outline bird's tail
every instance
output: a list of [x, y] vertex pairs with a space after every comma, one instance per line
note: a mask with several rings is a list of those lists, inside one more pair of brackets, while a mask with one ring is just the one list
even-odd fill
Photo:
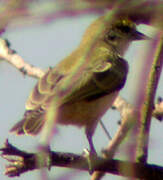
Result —
[[35, 110], [31, 111], [26, 111], [24, 115], [24, 118], [13, 126], [10, 130], [10, 132], [16, 133], [18, 135], [28, 134], [29, 135], [37, 135], [41, 130], [44, 124], [44, 113], [39, 110]]
[[10, 132], [16, 133], [17, 135], [21, 135], [25, 134], [23, 127], [24, 123], [25, 123], [25, 119], [24, 119], [20, 121], [13, 126], [10, 130]]

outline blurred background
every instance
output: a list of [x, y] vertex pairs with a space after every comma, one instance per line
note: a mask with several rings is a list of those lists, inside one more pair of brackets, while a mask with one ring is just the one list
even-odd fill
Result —
[[[66, 18], [66, 17], [59, 19], [52, 23], [34, 26], [34, 25], [25, 27], [9, 28], [1, 37], [6, 38], [11, 42], [11, 48], [13, 49], [28, 63], [46, 70], [49, 66], [54, 66], [75, 49], [79, 43], [85, 30], [91, 22], [92, 22], [99, 16], [95, 15], [84, 15], [78, 17]], [[22, 75], [16, 68], [4, 61], [0, 61], [0, 124], [1, 122], [0, 131], [0, 147], [2, 147], [6, 139], [9, 138], [9, 142], [23, 150], [31, 152], [35, 152], [39, 141], [39, 136], [35, 137], [27, 136], [19, 136], [19, 137], [9, 133], [9, 129], [22, 118], [24, 111], [26, 101], [30, 92], [37, 81], [37, 79]], [[134, 42], [124, 57], [128, 60], [130, 67], [127, 82], [120, 95], [125, 98], [131, 105], [133, 102], [136, 87], [134, 86], [141, 69], [141, 61], [144, 56], [149, 42], [145, 41]], [[70, 126], [60, 127], [58, 129], [58, 134], [54, 137], [50, 148], [55, 151], [70, 152], [81, 154], [84, 148], [88, 147], [88, 144], [83, 131], [85, 130]], [[163, 165], [163, 123], [153, 118], [151, 128], [149, 155], [148, 162], [159, 165]], [[55, 167], [49, 172], [49, 179], [79, 179], [77, 180], [89, 179], [89, 175], [87, 172]], [[102, 119], [104, 123], [111, 135], [113, 137], [118, 127], [118, 121], [120, 120], [120, 116], [118, 112], [114, 110], [109, 110]], [[94, 142], [97, 152], [100, 153], [101, 149], [107, 145], [108, 139], [99, 125], [94, 136]], [[35, 170], [21, 175], [20, 177], [14, 178], [14, 180], [32, 180], [41, 179], [41, 174], [39, 170]], [[141, 25], [137, 28], [142, 32], [151, 37], [155, 34], [155, 29], [145, 25]], [[125, 142], [120, 147], [115, 157], [117, 158], [126, 159], [127, 147]], [[0, 179], [4, 180], [8, 180], [9, 178], [3, 174], [5, 167], [6, 161], [0, 158]], [[160, 81], [156, 97], [163, 95], [163, 76], [162, 74]], [[119, 177], [108, 174], [103, 179], [121, 180], [126, 178]]]

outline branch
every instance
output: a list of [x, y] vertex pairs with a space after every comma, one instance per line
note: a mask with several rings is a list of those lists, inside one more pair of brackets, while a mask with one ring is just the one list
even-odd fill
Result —
[[[0, 5], [2, 6], [0, 14], [1, 19], [0, 24], [0, 33], [4, 31], [8, 27], [16, 27], [39, 24], [51, 23], [55, 21], [55, 20], [59, 18], [77, 16], [87, 14], [103, 14], [106, 10], [111, 9], [116, 6], [120, 4], [119, 11], [119, 17], [124, 15], [129, 17], [134, 20], [135, 20], [139, 23], [144, 23], [149, 24], [150, 21], [152, 24], [157, 26], [161, 28], [163, 27], [162, 19], [163, 3], [162, 1], [157, 1], [150, 0], [146, 1], [142, 0], [133, 1], [125, 0], [122, 1], [118, 0], [78, 0], [74, 1], [62, 0], [57, 0], [53, 1], [47, 0], [46, 2], [42, 1], [39, 2], [35, 0], [21, 1], [12, 0], [11, 2], [6, 0]], [[50, 8], [43, 8], [48, 7]]]
[[158, 103], [156, 105], [155, 103], [155, 108], [152, 113], [152, 116], [156, 118], [161, 121], [163, 120], [163, 100], [160, 96], [158, 99]]
[[[152, 47], [151, 48], [150, 50], [154, 49], [153, 58], [154, 56], [154, 58], [151, 64], [150, 71], [147, 77], [147, 83], [145, 83], [143, 87], [144, 91], [144, 95], [143, 99], [141, 103], [140, 116], [140, 120], [137, 122], [139, 123], [138, 132], [137, 144], [136, 151], [136, 159], [141, 162], [145, 162], [144, 163], [147, 161], [148, 153], [148, 147], [150, 131], [151, 119], [152, 115], [152, 111], [154, 107], [154, 100], [156, 92], [160, 77], [162, 69], [163, 63], [163, 33], [160, 33], [156, 40], [154, 41], [154, 45], [156, 45], [156, 49]], [[147, 60], [149, 61], [151, 54], [149, 53], [150, 56], [147, 56]]]
[[8, 41], [3, 39], [0, 39], [0, 58], [4, 59], [6, 61], [11, 64], [15, 67], [22, 73], [25, 75], [31, 76], [37, 78], [39, 78], [45, 74], [45, 72], [39, 68], [35, 67], [34, 66], [29, 64], [24, 61], [22, 57], [18, 55], [15, 51], [10, 48], [10, 45]]
[[[104, 171], [108, 173], [125, 176], [128, 177], [133, 177], [146, 179], [150, 180], [155, 179], [159, 180], [163, 179], [163, 167], [158, 166], [156, 165], [148, 164], [134, 163], [126, 161], [114, 160], [115, 159], [108, 160], [103, 158], [97, 157], [95, 157], [92, 162], [93, 168], [93, 170]], [[4, 147], [0, 149], [2, 153], [2, 157], [11, 163], [6, 167], [6, 171], [5, 174], [10, 177], [20, 176], [23, 173], [33, 170], [43, 168], [43, 167], [38, 167], [36, 161], [36, 155], [38, 158], [38, 154], [30, 153], [25, 152], [20, 150], [12, 145], [7, 140]], [[71, 153], [51, 152], [50, 152], [52, 156], [51, 157], [52, 165], [55, 166], [70, 168], [78, 169], [86, 171], [89, 171], [89, 169], [87, 161], [85, 157]], [[128, 171], [128, 167], [132, 167], [131, 166], [135, 169], [135, 173], [133, 176], [133, 172]]]
[[[119, 111], [121, 115], [121, 117], [122, 119], [127, 116], [128, 116], [128, 113], [134, 111], [134, 109], [133, 105], [129, 104], [125, 99], [119, 96], [118, 96], [114, 102], [113, 105], [113, 109], [115, 109]], [[152, 116], [158, 120], [161, 121], [163, 120], [163, 99], [160, 97], [158, 97], [157, 103], [155, 105], [154, 109], [152, 113]]]
[[[121, 97], [117, 97], [115, 101], [114, 102], [114, 106], [120, 111], [121, 115], [121, 124], [113, 138], [108, 144], [105, 149], [104, 149], [102, 153], [104, 158], [111, 159], [114, 157], [115, 153], [123, 141], [126, 137], [129, 132], [135, 124], [137, 122], [138, 116], [138, 111], [135, 110], [130, 104], [125, 101]], [[93, 173], [91, 180], [99, 180], [106, 174], [103, 172], [97, 171]], [[134, 171], [135, 173], [135, 168]], [[130, 167], [132, 167], [131, 165]], [[133, 174], [133, 171], [132, 172]]]

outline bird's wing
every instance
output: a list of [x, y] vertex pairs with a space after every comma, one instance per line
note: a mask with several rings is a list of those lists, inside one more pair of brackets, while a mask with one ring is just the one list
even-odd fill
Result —
[[127, 62], [123, 59], [117, 56], [117, 59], [111, 60], [113, 59], [109, 59], [104, 61], [99, 61], [100, 63], [94, 67], [83, 70], [79, 76], [79, 78], [73, 84], [73, 86], [67, 94], [63, 99], [63, 103], [61, 104], [69, 103], [81, 100], [88, 100], [88, 101], [96, 99], [100, 97], [119, 90], [123, 87], [126, 80], [127, 75], [128, 71], [128, 66]]
[[[62, 106], [63, 104], [77, 102], [81, 100], [86, 100], [90, 101], [96, 99], [100, 97], [118, 90], [122, 88], [125, 82], [127, 74], [128, 68], [126, 61], [120, 58], [118, 58], [113, 61], [110, 59], [104, 61], [100, 61], [94, 66], [85, 68], [79, 73], [77, 73], [77, 79], [73, 82], [73, 86], [68, 87], [67, 93], [59, 98]], [[69, 74], [58, 72], [55, 68], [49, 70], [39, 81], [31, 93], [27, 101], [26, 106], [27, 111], [25, 113], [23, 120], [15, 125], [11, 130], [12, 132], [16, 132], [17, 134], [21, 134], [25, 133], [33, 135], [37, 134], [41, 129], [45, 121], [44, 117], [45, 109], [41, 107], [48, 107], [47, 104], [55, 99], [56, 95], [61, 92], [62, 88], [66, 83], [70, 82], [71, 83], [70, 78], [68, 82], [66, 80], [68, 76], [69, 79]]]
[[28, 99], [26, 103], [26, 110], [32, 110], [36, 109], [45, 102], [47, 98], [53, 94], [54, 89], [57, 84], [64, 76], [64, 75], [58, 72], [56, 68], [52, 68], [54, 69], [49, 69], [49, 71], [41, 78], [40, 79], [30, 94]]
[[52, 68], [54, 69], [49, 69], [49, 70], [38, 82], [31, 93], [26, 103], [26, 111], [24, 115], [23, 119], [13, 126], [13, 127], [10, 131], [10, 132], [14, 132], [19, 135], [26, 133], [26, 134], [35, 135], [38, 133], [39, 133], [43, 126], [45, 121], [44, 115], [45, 113], [45, 109], [42, 108], [42, 104], [43, 106], [50, 95], [53, 94], [54, 89], [57, 84], [64, 76], [64, 75], [60, 73], [55, 69], [57, 68]]

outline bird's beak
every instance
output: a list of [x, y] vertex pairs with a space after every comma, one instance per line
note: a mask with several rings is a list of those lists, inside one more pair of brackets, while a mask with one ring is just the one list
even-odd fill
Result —
[[151, 38], [140, 32], [135, 30], [132, 34], [133, 41], [134, 40], [151, 40]]

